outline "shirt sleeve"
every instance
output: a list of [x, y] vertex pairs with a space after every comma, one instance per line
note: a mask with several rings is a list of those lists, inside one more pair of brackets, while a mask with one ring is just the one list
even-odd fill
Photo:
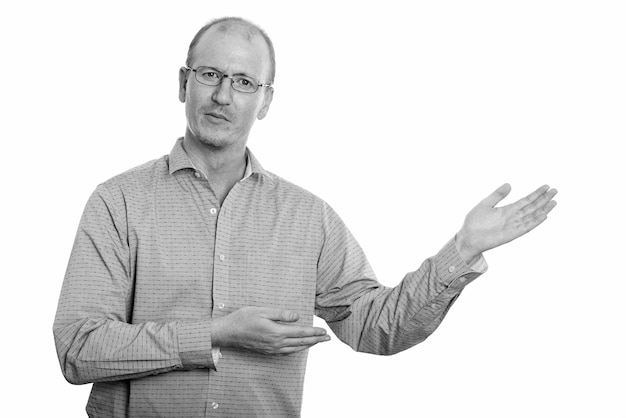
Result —
[[215, 368], [212, 358], [210, 321], [186, 321], [131, 323], [133, 291], [133, 268], [129, 249], [126, 216], [122, 205], [114, 205], [115, 200], [105, 186], [101, 184], [91, 196], [83, 213], [73, 247], [62, 288], [53, 328], [57, 353], [64, 376], [70, 383], [79, 384], [94, 382], [130, 379], [180, 369], [205, 368]]
[[416, 271], [408, 273], [395, 288], [385, 287], [378, 282], [361, 248], [339, 217], [327, 204], [323, 214], [323, 244], [318, 264], [318, 276], [316, 300], [316, 314], [326, 321], [337, 337], [357, 351], [387, 355], [397, 353], [424, 341], [439, 325], [465, 286], [487, 269], [483, 256], [473, 265], [482, 271], [475, 271], [459, 256], [453, 237], [435, 256], [426, 259]]

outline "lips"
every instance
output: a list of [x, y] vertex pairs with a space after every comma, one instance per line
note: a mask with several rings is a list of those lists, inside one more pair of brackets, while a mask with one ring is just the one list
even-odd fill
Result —
[[220, 119], [225, 121], [230, 122], [230, 118], [226, 115], [222, 113], [214, 111], [209, 111], [211, 112], [206, 112], [205, 115], [216, 119]]

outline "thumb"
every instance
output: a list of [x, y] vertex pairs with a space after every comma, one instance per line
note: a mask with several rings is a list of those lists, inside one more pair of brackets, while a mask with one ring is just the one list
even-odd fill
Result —
[[288, 310], [274, 309], [268, 309], [268, 312], [264, 316], [268, 319], [276, 321], [291, 322], [295, 322], [299, 319], [299, 315], [296, 313]]
[[486, 205], [490, 207], [494, 207], [501, 201], [510, 193], [511, 189], [511, 184], [505, 183], [484, 199], [481, 202], [481, 204]]

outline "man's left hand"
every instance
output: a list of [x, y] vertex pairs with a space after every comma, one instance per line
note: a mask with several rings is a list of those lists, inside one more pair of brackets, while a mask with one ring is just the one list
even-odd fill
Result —
[[483, 252], [511, 241], [527, 233], [547, 219], [547, 215], [556, 205], [556, 201], [552, 200], [558, 191], [545, 185], [514, 203], [500, 207], [494, 207], [510, 193], [512, 187], [508, 184], [504, 184], [483, 200], [469, 212], [461, 229], [456, 236], [456, 245], [460, 255], [469, 265]]

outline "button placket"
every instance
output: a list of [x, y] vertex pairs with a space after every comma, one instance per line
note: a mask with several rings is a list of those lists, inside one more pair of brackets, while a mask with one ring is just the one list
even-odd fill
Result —
[[[231, 233], [228, 207], [214, 202], [209, 207], [208, 212], [211, 219], [215, 224], [215, 240], [213, 252], [209, 257], [213, 256], [213, 277], [212, 290], [213, 304], [211, 314], [213, 319], [225, 316], [227, 313], [226, 305], [230, 303], [230, 268], [227, 256], [230, 250], [229, 245]], [[228, 377], [218, 372], [211, 375], [207, 399], [209, 400], [207, 407], [209, 414], [218, 416], [227, 413], [228, 406], [224, 402], [228, 396], [224, 392], [224, 385]], [[217, 367], [227, 367], [227, 362], [223, 362], [228, 356], [222, 353], [221, 348], [218, 355], [220, 362]]]
[[[229, 302], [230, 284], [230, 270], [229, 261], [227, 257], [229, 249], [228, 244], [230, 235], [228, 214], [228, 210], [223, 207], [220, 211], [220, 216], [215, 218], [216, 224], [213, 271], [213, 299], [214, 303], [212, 313], [213, 317], [221, 317], [227, 314], [226, 306]], [[210, 208], [208, 212], [212, 212]]]

